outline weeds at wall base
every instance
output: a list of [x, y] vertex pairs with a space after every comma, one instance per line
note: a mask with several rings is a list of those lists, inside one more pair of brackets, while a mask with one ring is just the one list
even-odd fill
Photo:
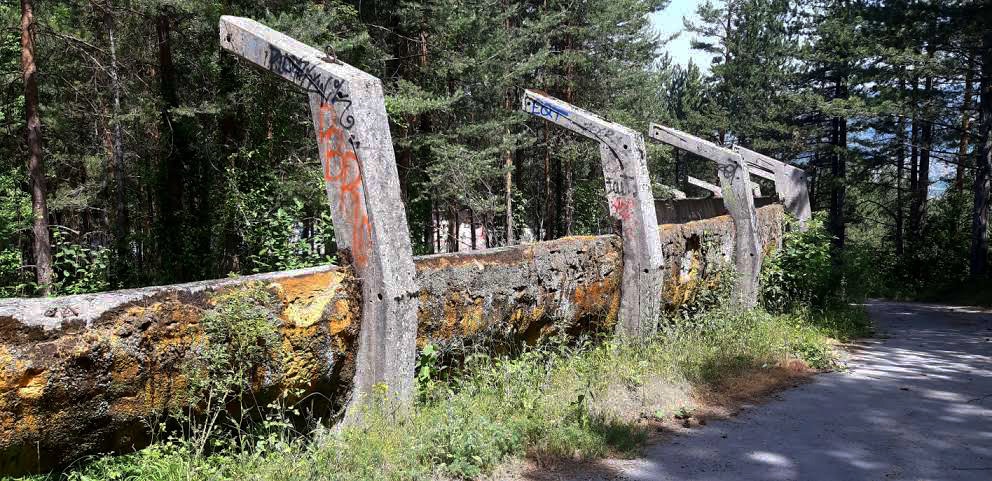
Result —
[[718, 308], [706, 313], [701, 321], [636, 345], [614, 342], [546, 343], [511, 358], [474, 356], [456, 376], [432, 376], [428, 370], [420, 380], [421, 392], [414, 415], [402, 422], [370, 412], [363, 425], [337, 430], [319, 427], [303, 434], [293, 431], [289, 411], [274, 411], [264, 429], [245, 435], [240, 442], [221, 446], [198, 456], [192, 440], [168, 438], [136, 453], [84, 460], [65, 473], [27, 478], [33, 480], [241, 480], [470, 479], [485, 475], [512, 458], [581, 460], [606, 456], [634, 457], [659, 421], [686, 423], [697, 408], [699, 395], [738, 385], [775, 368], [801, 362], [816, 368], [829, 369], [834, 361], [832, 341], [851, 339], [868, 333], [867, 317], [857, 305], [820, 310], [809, 309], [782, 316], [759, 311], [734, 315]]

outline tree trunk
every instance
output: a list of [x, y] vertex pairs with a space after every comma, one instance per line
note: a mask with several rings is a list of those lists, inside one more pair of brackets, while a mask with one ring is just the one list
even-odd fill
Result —
[[555, 220], [554, 209], [554, 200], [552, 197], [551, 152], [550, 140], [551, 142], [550, 129], [548, 126], [543, 126], [545, 143], [544, 162], [544, 192], [545, 212], [543, 224], [543, 240], [551, 240], [555, 238], [554, 231]]
[[[832, 123], [832, 142], [833, 150], [831, 158], [831, 187], [830, 218], [831, 232], [834, 237], [833, 241], [835, 249], [839, 251], [843, 249], [846, 241], [845, 205], [846, 201], [846, 173], [847, 125], [846, 118], [840, 117], [834, 117]], [[846, 88], [842, 77], [838, 76], [835, 82], [835, 98], [846, 98]]]
[[426, 201], [428, 206], [428, 221], [424, 223], [422, 236], [423, 234], [424, 244], [426, 248], [426, 254], [433, 254], [437, 252], [434, 239], [435, 233], [435, 224], [437, 220], [433, 199], [428, 197]]
[[561, 231], [561, 236], [573, 236], [574, 222], [575, 202], [574, 197], [575, 192], [574, 185], [574, 168], [572, 160], [567, 160], [564, 164], [564, 212], [562, 216], [563, 224]]
[[912, 91], [912, 112], [910, 142], [910, 180], [909, 184], [910, 200], [909, 223], [908, 230], [910, 241], [910, 248], [913, 248], [915, 241], [920, 240], [916, 236], [919, 224], [919, 206], [917, 196], [919, 190], [918, 186], [920, 181], [919, 173], [920, 139], [920, 125], [921, 121], [918, 109], [917, 87], [918, 83], [918, 79], [914, 76]]
[[683, 154], [680, 149], [673, 149], [675, 168], [675, 174], [674, 185], [676, 189], [684, 191], [686, 190], [687, 181], [688, 175], [687, 154]]
[[[240, 167], [238, 163], [238, 154], [240, 146], [244, 142], [245, 132], [243, 123], [244, 109], [240, 103], [233, 101], [234, 95], [242, 84], [236, 73], [237, 60], [231, 55], [225, 54], [223, 48], [218, 45], [218, 65], [219, 69], [218, 86], [218, 98], [223, 104], [218, 124], [219, 145], [224, 159], [219, 159], [228, 170], [219, 174], [222, 179], [227, 176], [228, 171], [235, 171]], [[213, 217], [215, 225], [220, 223], [221, 251], [217, 264], [217, 273], [241, 273], [240, 253], [243, 240], [241, 233], [241, 224], [232, 216], [221, 214]], [[223, 0], [220, 12], [224, 16], [232, 13], [229, 0]], [[321, 254], [330, 255], [332, 251], [331, 246], [321, 245]], [[311, 226], [315, 251], [316, 253], [316, 230], [313, 222]]]
[[[929, 178], [931, 153], [933, 141], [933, 122], [927, 119], [921, 127], [921, 143], [919, 160], [917, 190], [915, 197], [916, 201], [915, 226], [913, 234], [919, 239], [923, 239], [924, 221], [926, 210], [930, 183]], [[929, 78], [926, 83], [930, 84], [932, 82]]]
[[53, 278], [52, 255], [49, 234], [48, 213], [46, 197], [47, 191], [44, 167], [37, 79], [37, 69], [34, 57], [33, 27], [34, 21], [32, 4], [30, 0], [21, 0], [22, 13], [21, 22], [21, 62], [24, 84], [26, 124], [26, 140], [29, 154], [27, 168], [31, 186], [33, 221], [33, 249], [37, 284], [41, 294], [46, 295], [50, 293]]
[[970, 276], [975, 279], [988, 275], [988, 230], [990, 195], [990, 175], [992, 175], [992, 29], [986, 28], [983, 36], [982, 59], [982, 71], [980, 85], [980, 136], [981, 140], [980, 153], [976, 161], [974, 185], [974, 202], [972, 220], [972, 237], [970, 257]]
[[[514, 245], [514, 223], [512, 205], [513, 169], [513, 148], [507, 148], [504, 153], [504, 171], [505, 197], [504, 201], [505, 215], [505, 246]], [[505, 112], [511, 112], [513, 108], [515, 97], [513, 88], [508, 88], [504, 93], [504, 108]], [[508, 35], [512, 35], [513, 25], [512, 20], [512, 16], [508, 15], [504, 22], [504, 28]], [[504, 11], [509, 11], [509, 1], [503, 0], [501, 3]], [[505, 132], [507, 140], [511, 140], [512, 132], [508, 126]], [[487, 236], [487, 244], [489, 241], [489, 236]]]
[[894, 211], [895, 231], [895, 251], [897, 256], [901, 258], [904, 252], [904, 219], [903, 196], [903, 179], [905, 167], [905, 162], [906, 150], [905, 146], [906, 136], [905, 132], [906, 126], [906, 121], [905, 116], [900, 115], [897, 122], [896, 145], [896, 176], [895, 180], [896, 194], [896, 203]]
[[961, 110], [961, 134], [959, 144], [959, 152], [953, 188], [959, 192], [963, 189], [964, 183], [964, 173], [965, 169], [968, 164], [968, 151], [970, 140], [971, 114], [973, 91], [973, 82], [975, 63], [974, 52], [969, 55], [968, 67], [965, 74], [963, 100]]
[[449, 207], [450, 216], [448, 229], [449, 237], [448, 252], [458, 252], [460, 247], [460, 221], [458, 208], [453, 208]]
[[549, 204], [549, 217], [554, 228], [553, 238], [558, 238], [563, 236], [566, 228], [564, 216], [565, 216], [565, 193], [566, 187], [563, 172], [563, 162], [560, 156], [556, 156], [553, 160], [552, 167], [553, 184], [554, 188], [553, 193], [553, 201], [554, 205], [553, 210]]
[[[563, 179], [559, 196], [562, 200], [563, 206], [558, 209], [558, 215], [561, 219], [562, 225], [558, 232], [560, 236], [572, 236], [575, 205], [574, 204], [574, 190], [573, 161], [570, 156], [564, 162], [558, 161], [558, 167]], [[565, 101], [570, 104], [575, 104], [575, 98], [573, 86], [575, 82], [575, 62], [569, 61], [566, 66], [565, 81]], [[567, 35], [565, 53], [574, 51], [572, 35]]]
[[[933, 113], [931, 108], [933, 91], [933, 76], [927, 76], [924, 81], [924, 108], [922, 114], [923, 119], [920, 123], [918, 166], [916, 170], [916, 180], [911, 213], [911, 219], [910, 234], [913, 239], [923, 240], [923, 222], [925, 215], [930, 182], [929, 184], [930, 161], [933, 139], [933, 123], [932, 119]], [[928, 57], [933, 58], [933, 49], [928, 47]]]
[[[513, 172], [514, 168], [513, 155], [513, 149], [507, 148], [504, 153], [505, 201], [506, 222], [505, 227], [505, 245], [509, 246], [514, 244], [514, 223], [512, 205]], [[508, 90], [505, 94], [504, 99], [504, 107], [507, 112], [512, 111], [513, 103], [514, 99], [512, 90]], [[508, 138], [513, 134], [508, 127], [505, 132]], [[509, 27], [509, 20], [507, 20], [507, 27]]]
[[126, 173], [121, 106], [121, 86], [117, 59], [113, 12], [111, 5], [108, 1], [108, 8], [105, 20], [107, 28], [110, 58], [110, 67], [108, 71], [111, 86], [113, 119], [111, 125], [111, 168], [114, 187], [113, 212], [113, 228], [115, 257], [112, 271], [115, 281], [120, 284], [127, 284], [131, 255], [129, 239], [130, 225], [129, 214], [126, 201]]
[[163, 270], [169, 274], [172, 281], [182, 281], [187, 279], [186, 261], [181, 243], [183, 237], [187, 234], [183, 220], [185, 180], [184, 169], [185, 137], [171, 117], [171, 109], [178, 106], [178, 97], [176, 83], [176, 73], [171, 50], [171, 21], [166, 13], [160, 13], [156, 18], [156, 27], [159, 61], [160, 91], [162, 97], [161, 124], [162, 137], [164, 141], [164, 161], [161, 167], [161, 201], [160, 214], [162, 219], [157, 236], [162, 249], [161, 257], [164, 261]]
[[471, 237], [471, 250], [475, 251], [479, 248], [477, 246], [476, 227], [476, 223], [474, 214], [474, 210], [469, 209], [469, 218]]

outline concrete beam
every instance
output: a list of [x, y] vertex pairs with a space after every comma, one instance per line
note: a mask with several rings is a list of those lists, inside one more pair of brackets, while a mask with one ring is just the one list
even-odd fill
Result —
[[774, 173], [755, 166], [749, 164], [748, 171], [751, 175], [769, 180], [775, 182], [776, 178]]
[[220, 20], [220, 42], [223, 48], [297, 85], [308, 95], [338, 247], [361, 280], [363, 297], [362, 320], [352, 395], [346, 419], [357, 413], [356, 409], [378, 384], [387, 386], [389, 399], [407, 407], [413, 399], [418, 301], [409, 231], [401, 198], [398, 175], [385, 107], [383, 89], [379, 79], [298, 41], [250, 19], [224, 16]]
[[650, 124], [649, 137], [716, 162], [718, 170], [724, 202], [734, 221], [736, 231], [735, 252], [735, 263], [737, 271], [736, 299], [741, 306], [747, 308], [754, 307], [757, 303], [758, 288], [762, 259], [761, 242], [753, 196], [753, 189], [743, 157], [737, 153], [681, 131], [657, 124]]
[[782, 201], [786, 211], [799, 220], [801, 228], [805, 229], [807, 223], [811, 216], [811, 209], [808, 192], [807, 177], [805, 171], [784, 162], [739, 146], [734, 146], [733, 149], [741, 155], [749, 165], [769, 170], [773, 173], [777, 194]]
[[522, 110], [556, 124], [599, 143], [603, 171], [610, 214], [620, 222], [624, 243], [623, 258], [624, 264], [620, 316], [619, 333], [627, 337], [644, 336], [655, 332], [660, 317], [661, 295], [663, 284], [663, 255], [657, 228], [657, 219], [647, 164], [643, 136], [621, 125], [607, 121], [594, 114], [533, 90], [527, 90], [522, 99]]
[[691, 185], [698, 187], [711, 192], [715, 198], [722, 198], [722, 188], [716, 185], [698, 178], [691, 176], [687, 176], [687, 182]]

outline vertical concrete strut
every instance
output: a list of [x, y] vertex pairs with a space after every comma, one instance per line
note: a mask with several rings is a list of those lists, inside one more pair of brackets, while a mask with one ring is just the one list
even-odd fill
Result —
[[783, 203], [785, 210], [799, 220], [801, 228], [805, 230], [808, 220], [812, 217], [807, 184], [807, 177], [805, 171], [781, 161], [739, 146], [734, 146], [733, 150], [740, 154], [752, 169], [752, 174], [759, 170], [766, 174], [758, 174], [766, 178], [770, 175], [775, 184], [777, 194]]
[[308, 95], [339, 252], [350, 262], [361, 282], [363, 295], [362, 320], [352, 395], [345, 421], [358, 415], [357, 409], [377, 386], [385, 386], [388, 400], [407, 407], [413, 397], [418, 303], [412, 250], [385, 107], [382, 85], [378, 78], [328, 56], [322, 52], [250, 19], [224, 16], [220, 20], [220, 40], [222, 47], [302, 88]]
[[657, 124], [650, 124], [649, 137], [716, 162], [724, 204], [734, 221], [735, 231], [735, 264], [737, 272], [736, 299], [741, 307], [750, 308], [757, 304], [758, 287], [762, 260], [761, 242], [753, 196], [753, 191], [747, 167], [742, 155], [681, 131]]
[[663, 275], [663, 254], [658, 229], [650, 178], [647, 166], [643, 136], [621, 125], [603, 120], [594, 114], [532, 90], [527, 90], [522, 99], [522, 110], [598, 142], [610, 215], [621, 223], [623, 242], [623, 268], [619, 333], [624, 336], [634, 337], [652, 333], [656, 330], [660, 312]]

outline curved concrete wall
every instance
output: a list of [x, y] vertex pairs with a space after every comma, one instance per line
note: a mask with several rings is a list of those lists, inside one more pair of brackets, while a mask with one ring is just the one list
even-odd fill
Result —
[[[272, 292], [277, 302], [270, 307], [282, 339], [283, 375], [275, 382], [259, 381], [259, 391], [319, 392], [339, 401], [349, 391], [361, 315], [359, 285], [350, 269], [332, 266], [228, 279], [59, 298], [0, 300], [0, 473], [17, 473], [66, 464], [82, 455], [139, 446], [147, 441], [143, 422], [182, 404], [188, 383], [181, 369], [195, 341], [203, 336], [200, 322], [204, 313], [215, 306], [217, 294], [257, 283]], [[480, 338], [532, 341], [557, 332], [612, 331], [618, 315], [622, 269], [622, 243], [616, 236], [578, 237], [463, 254], [446, 254], [416, 258], [419, 310], [418, 345], [430, 342], [442, 345]], [[701, 221], [659, 227], [668, 270], [664, 298], [670, 305], [708, 273], [692, 265], [724, 265], [732, 261], [734, 227], [729, 215]], [[759, 221], [766, 249], [780, 244], [782, 209], [778, 204], [759, 209]], [[709, 256], [710, 263], [699, 264], [700, 256]]]

